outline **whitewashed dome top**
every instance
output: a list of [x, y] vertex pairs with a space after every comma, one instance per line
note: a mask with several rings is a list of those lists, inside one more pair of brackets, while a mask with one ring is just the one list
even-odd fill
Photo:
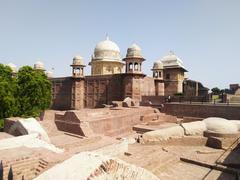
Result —
[[120, 50], [117, 44], [109, 39], [110, 38], [106, 37], [106, 40], [99, 42], [96, 46], [94, 50], [94, 54], [92, 56], [92, 60], [95, 61], [119, 61], [120, 63], [121, 59]]
[[76, 55], [73, 59], [72, 65], [84, 65], [84, 63], [83, 59], [80, 55]]
[[17, 66], [15, 64], [11, 63], [7, 64], [8, 68], [9, 66], [10, 68], [14, 74], [15, 73], [17, 72]]
[[53, 78], [53, 72], [51, 71], [47, 71], [46, 74], [47, 77], [49, 78]]
[[99, 42], [96, 46], [94, 50], [94, 52], [99, 51], [113, 51], [120, 52], [120, 50], [117, 44], [114, 42], [110, 40], [109, 41], [109, 37], [106, 37], [106, 40]]
[[156, 60], [158, 61], [154, 62], [153, 67], [154, 70], [163, 69], [163, 64], [161, 60]]
[[171, 51], [167, 54], [169, 55], [167, 55], [162, 58], [162, 62], [164, 66], [177, 66], [184, 67], [183, 65], [183, 61]]
[[43, 62], [39, 61], [37, 61], [34, 65], [34, 69], [40, 70], [44, 70], [44, 66]]
[[133, 44], [127, 49], [127, 53], [126, 57], [135, 57], [142, 58], [141, 48], [136, 44], [135, 43]]

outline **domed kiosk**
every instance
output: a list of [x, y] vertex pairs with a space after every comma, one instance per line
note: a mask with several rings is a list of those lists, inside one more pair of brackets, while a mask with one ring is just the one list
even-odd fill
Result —
[[153, 78], [162, 79], [163, 79], [163, 62], [162, 64], [161, 60], [157, 60], [159, 61], [154, 62], [152, 70], [153, 72]]
[[166, 95], [164, 93], [165, 86], [164, 85], [164, 78], [163, 80], [164, 74], [164, 69], [163, 64], [161, 60], [158, 60], [154, 62], [153, 67], [151, 70], [153, 71], [153, 76], [155, 83], [155, 95], [158, 96], [162, 96]]
[[8, 65], [8, 68], [9, 66], [12, 71], [12, 73], [17, 73], [17, 66], [15, 64], [11, 63], [7, 64], [7, 67]]
[[34, 69], [37, 70], [45, 71], [44, 65], [43, 62], [39, 61], [37, 61], [34, 65]]
[[126, 73], [135, 73], [142, 74], [142, 62], [146, 60], [142, 57], [141, 49], [138, 45], [134, 43], [134, 44], [131, 45], [127, 50], [126, 58], [122, 59], [126, 62]]
[[72, 77], [83, 77], [84, 75], [84, 69], [85, 65], [84, 64], [83, 59], [80, 55], [76, 55], [73, 59], [73, 61], [71, 65], [70, 65], [72, 68]]
[[94, 50], [94, 54], [92, 56], [91, 62], [88, 64], [91, 65], [91, 74], [94, 75], [100, 75], [113, 74], [117, 74], [122, 73], [122, 71], [124, 64], [121, 59], [120, 50], [118, 46], [115, 42], [111, 41], [107, 36], [106, 40], [99, 42], [96, 46]]

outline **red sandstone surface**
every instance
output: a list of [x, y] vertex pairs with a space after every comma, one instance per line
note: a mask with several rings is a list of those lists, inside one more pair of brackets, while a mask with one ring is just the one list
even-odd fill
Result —
[[[69, 158], [73, 155], [80, 152], [95, 150], [113, 144], [120, 142], [118, 138], [136, 138], [145, 132], [172, 126], [176, 126], [181, 119], [162, 113], [155, 109], [148, 107], [143, 107], [121, 108], [110, 108], [97, 109], [86, 109], [78, 111], [56, 111], [50, 110], [45, 112], [40, 119], [40, 123], [47, 132], [53, 145], [66, 150], [61, 154], [54, 153], [42, 148], [27, 148], [23, 147], [9, 150], [1, 150], [0, 155], [4, 165], [4, 176], [6, 179], [9, 166], [13, 165], [14, 176], [20, 179], [23, 174], [25, 179], [31, 179], [55, 165]], [[211, 148], [205, 146], [207, 139], [200, 137], [187, 137], [178, 139], [171, 139], [160, 144], [151, 145], [147, 145], [136, 143], [129, 145], [128, 153], [118, 156], [120, 159], [144, 168], [156, 175], [161, 179], [200, 179], [204, 178], [209, 179], [234, 179], [235, 175], [218, 170], [212, 170], [209, 168], [181, 161], [180, 158], [187, 158], [196, 161], [200, 161], [206, 164], [216, 165], [216, 161], [227, 163], [232, 163], [239, 164], [240, 160], [238, 156], [240, 152], [237, 146], [234, 150], [218, 150]], [[4, 133], [0, 133], [0, 139], [12, 137], [10, 134]], [[79, 129], [71, 131], [71, 124]], [[57, 121], [61, 122], [59, 126]], [[8, 121], [11, 125], [11, 120]]]

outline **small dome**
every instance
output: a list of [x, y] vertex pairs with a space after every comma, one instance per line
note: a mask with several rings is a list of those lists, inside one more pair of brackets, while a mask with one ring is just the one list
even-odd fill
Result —
[[34, 65], [34, 69], [40, 70], [44, 70], [44, 65], [41, 61], [37, 61]]
[[76, 55], [73, 59], [73, 61], [72, 65], [84, 65], [83, 59], [80, 55]]
[[17, 72], [17, 66], [15, 64], [11, 63], [7, 64], [7, 66], [11, 68], [12, 72], [15, 73]]
[[159, 61], [154, 62], [153, 67], [154, 70], [163, 69], [163, 62], [162, 64], [161, 60], [157, 60]]
[[113, 51], [120, 52], [120, 50], [117, 44], [114, 42], [110, 40], [109, 39], [107, 36], [106, 40], [99, 42], [96, 46], [94, 52], [101, 51]]
[[51, 71], [47, 71], [46, 74], [47, 77], [49, 78], [53, 78], [53, 72]]
[[127, 53], [126, 57], [135, 57], [142, 58], [141, 49], [138, 45], [134, 43], [135, 44], [133, 44], [127, 49]]
[[178, 62], [183, 63], [182, 60], [175, 55], [174, 52], [170, 51], [168, 55], [167, 55], [162, 58], [162, 61], [180, 61]]

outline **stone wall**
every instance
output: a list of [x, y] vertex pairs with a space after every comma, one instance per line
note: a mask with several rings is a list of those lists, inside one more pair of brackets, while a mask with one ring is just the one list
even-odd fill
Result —
[[184, 73], [185, 72], [180, 69], [176, 68], [175, 69], [170, 68], [172, 69], [168, 68], [170, 69], [164, 69], [164, 74], [165, 90], [165, 95], [174, 95], [176, 93], [182, 93], [183, 91], [183, 87]]
[[113, 101], [122, 101], [125, 97], [130, 97], [140, 102], [142, 95], [146, 96], [155, 95], [155, 86], [154, 79], [150, 77], [146, 77], [142, 74], [115, 74], [112, 75], [87, 76], [83, 78], [74, 78], [70, 77], [62, 78], [55, 78], [51, 79], [52, 83], [52, 97], [53, 95], [52, 104], [52, 109], [61, 110], [77, 109], [88, 108], [93, 108], [100, 107], [104, 104], [109, 104]]
[[113, 101], [117, 101], [122, 100], [122, 76], [120, 75], [106, 75], [102, 76], [86, 76], [85, 81], [85, 107], [89, 108], [100, 107], [104, 104], [108, 104], [112, 102]]
[[72, 97], [72, 84], [73, 82], [71, 77], [65, 77], [63, 78], [57, 78], [51, 79], [52, 85], [52, 104], [51, 108], [53, 109], [62, 110], [71, 109]]
[[207, 104], [209, 105], [203, 104], [184, 104], [172, 103], [168, 103], [164, 105], [164, 112], [168, 114], [180, 117], [188, 116], [193, 117], [199, 117], [203, 118], [212, 117], [220, 117], [228, 119], [233, 119], [231, 120], [237, 119], [235, 120], [239, 119], [240, 121], [240, 106], [225, 105], [221, 105]]

